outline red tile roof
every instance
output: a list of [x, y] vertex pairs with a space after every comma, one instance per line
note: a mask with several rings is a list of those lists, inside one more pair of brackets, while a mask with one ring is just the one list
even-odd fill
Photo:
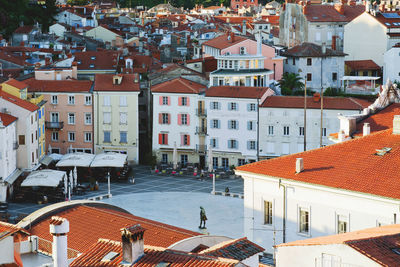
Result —
[[26, 26], [21, 26], [17, 28], [14, 32], [14, 33], [21, 34], [26, 34], [30, 33], [33, 29], [34, 27], [31, 25], [24, 25]]
[[[384, 14], [391, 14], [398, 15], [399, 17], [397, 18], [385, 18], [385, 16], [380, 12], [376, 12], [376, 16], [370, 15], [387, 28], [400, 28], [400, 17], [400, 12], [396, 11], [396, 12], [385, 11]], [[394, 24], [395, 23], [397, 24]]]
[[[400, 135], [396, 135], [392, 134], [392, 129], [388, 129], [359, 138], [313, 150], [272, 159], [261, 161], [243, 166], [237, 167], [238, 174], [242, 174], [246, 172], [253, 173], [311, 184], [315, 184], [328, 187], [374, 195], [395, 199], [400, 199], [400, 178], [399, 180], [400, 166], [398, 163], [400, 158]], [[304, 171], [296, 174], [295, 170], [296, 158], [303, 158], [304, 162]], [[391, 150], [382, 156], [377, 155], [377, 150], [385, 148], [391, 148]]]
[[68, 247], [83, 253], [89, 247], [96, 243], [99, 238], [105, 238], [115, 240], [121, 240], [121, 236], [120, 229], [124, 227], [139, 224], [146, 229], [145, 245], [168, 247], [178, 241], [191, 237], [201, 235], [195, 232], [143, 218], [119, 211], [113, 210], [103, 207], [94, 207], [83, 205], [77, 205], [50, 215], [46, 218], [41, 219], [38, 223], [34, 223], [29, 231], [32, 235], [36, 235], [46, 240], [51, 241], [52, 237], [49, 231], [49, 223], [52, 216], [58, 216], [67, 219], [70, 225], [70, 231], [68, 234]]
[[224, 34], [212, 39], [207, 41], [202, 44], [204, 46], [208, 46], [216, 48], [221, 50], [236, 44], [241, 42], [247, 39], [247, 38], [239, 36], [234, 36], [234, 41], [228, 40], [228, 36], [225, 34]]
[[306, 11], [305, 15], [308, 21], [313, 22], [349, 22], [360, 15], [365, 11], [365, 5], [360, 5], [353, 6], [345, 5], [343, 6], [344, 10], [344, 15], [342, 15], [336, 10], [334, 6], [330, 5], [306, 5]]
[[207, 89], [206, 93], [206, 97], [217, 97], [238, 98], [255, 98], [253, 99], [261, 98], [268, 90], [272, 90], [267, 87], [257, 87], [235, 86], [215, 86]]
[[352, 60], [350, 61], [345, 61], [345, 64], [353, 70], [379, 70], [381, 69], [379, 65], [378, 65], [372, 60]]
[[7, 84], [16, 88], [20, 90], [27, 88], [29, 86], [26, 83], [18, 81], [18, 80], [13, 79], [10, 79], [4, 83]]
[[122, 79], [122, 83], [120, 84], [113, 84], [113, 77], [117, 75], [111, 74], [96, 74], [95, 78], [95, 82], [94, 91], [120, 91], [135, 92], [139, 92], [140, 90], [139, 86], [139, 82], [135, 82], [135, 75], [137, 74], [118, 74], [118, 75], [123, 77]]
[[0, 51], [0, 60], [8, 61], [9, 62], [13, 63], [22, 67], [25, 66], [31, 66], [34, 64], [27, 63], [23, 57], [14, 55], [6, 52]]
[[78, 63], [78, 70], [111, 70], [116, 69], [118, 64], [119, 56], [118, 52], [112, 51], [88, 51], [84, 52], [78, 52], [74, 53], [75, 59]]
[[[197, 267], [207, 266], [208, 267], [230, 267], [236, 266], [239, 262], [235, 260], [226, 259], [189, 253], [185, 252], [172, 250], [160, 247], [146, 246], [145, 244], [144, 251], [145, 255], [138, 260], [137, 262], [129, 266], [138, 267], [156, 267], [164, 263], [169, 264], [166, 266], [174, 267], [178, 266]], [[99, 239], [96, 243], [91, 246], [88, 250], [72, 262], [70, 266], [73, 267], [96, 266], [121, 266], [120, 264], [122, 260], [122, 246], [121, 242], [113, 241], [105, 239]], [[114, 259], [108, 262], [101, 261], [109, 252], [114, 252], [118, 254]], [[146, 242], [146, 233], [143, 240]]]
[[[0, 111], [0, 121], [1, 121], [3, 125], [7, 127], [9, 125], [13, 122], [17, 120], [18, 118], [15, 117], [11, 115], [5, 113], [1, 113]], [[0, 230], [1, 232], [1, 228]]]
[[86, 80], [36, 80], [35, 78], [31, 78], [23, 81], [29, 85], [28, 91], [31, 92], [90, 92], [94, 81]]
[[[324, 109], [352, 110], [362, 110], [372, 104], [367, 101], [362, 99], [357, 99], [349, 97], [324, 97], [323, 100]], [[304, 97], [300, 96], [271, 96], [266, 98], [264, 102], [259, 107], [278, 108], [304, 108]], [[321, 109], [321, 101], [315, 101], [313, 97], [307, 97], [307, 108], [314, 109]]]
[[193, 94], [198, 94], [206, 89], [206, 86], [183, 78], [178, 78], [163, 82], [151, 87], [151, 91], [153, 92], [162, 93], [172, 93]]
[[5, 92], [0, 89], [0, 98], [12, 103], [23, 108], [32, 112], [33, 112], [40, 108], [37, 105], [33, 104], [28, 101], [24, 100], [12, 95]]
[[340, 56], [343, 57], [347, 55], [345, 53], [327, 48], [326, 49], [325, 53], [322, 52], [322, 46], [312, 43], [305, 42], [300, 45], [298, 45], [289, 49], [282, 54], [282, 55], [290, 57], [328, 57], [326, 56], [336, 57]]
[[30, 234], [26, 230], [17, 226], [16, 225], [5, 222], [0, 221], [0, 240], [10, 235], [19, 234], [24, 236], [28, 236]]

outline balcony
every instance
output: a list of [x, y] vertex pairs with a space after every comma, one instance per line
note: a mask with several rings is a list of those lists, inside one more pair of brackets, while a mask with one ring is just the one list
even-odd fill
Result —
[[207, 127], [196, 127], [196, 134], [202, 135], [206, 135], [207, 133]]
[[14, 142], [13, 145], [13, 149], [16, 150], [20, 147], [19, 146], [18, 142]]
[[205, 117], [207, 116], [207, 112], [206, 109], [196, 109], [196, 115], [200, 117]]
[[45, 123], [45, 127], [48, 129], [57, 129], [59, 130], [63, 128], [64, 124], [64, 122], [52, 122], [46, 121]]
[[199, 153], [206, 153], [207, 149], [207, 145], [196, 145], [196, 152]]

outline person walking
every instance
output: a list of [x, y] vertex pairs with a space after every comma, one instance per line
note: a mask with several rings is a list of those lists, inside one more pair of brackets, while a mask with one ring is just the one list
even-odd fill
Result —
[[[200, 208], [200, 224], [199, 228], [202, 229], [206, 229], [206, 221], [207, 219], [205, 210], [201, 205]], [[203, 223], [203, 227], [202, 225]]]

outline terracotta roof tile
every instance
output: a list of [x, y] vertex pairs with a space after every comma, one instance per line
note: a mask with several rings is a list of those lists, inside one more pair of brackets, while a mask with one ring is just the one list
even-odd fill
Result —
[[[392, 134], [392, 129], [388, 129], [356, 139], [300, 153], [290, 155], [268, 160], [261, 161], [243, 166], [237, 167], [238, 173], [245, 172], [253, 173], [311, 184], [315, 184], [350, 191], [363, 193], [396, 199], [400, 199], [400, 180], [398, 179], [400, 171], [400, 166], [398, 162], [400, 158], [400, 135]], [[304, 162], [304, 171], [297, 173], [295, 171], [296, 158], [303, 158]], [[390, 148], [392, 149], [383, 156], [376, 155], [377, 149]]]
[[219, 49], [224, 49], [231, 46], [241, 42], [247, 39], [247, 38], [239, 36], [234, 36], [234, 41], [228, 40], [228, 36], [225, 34], [224, 34], [212, 39], [207, 41], [202, 44], [204, 46], [210, 46]]
[[18, 81], [18, 80], [13, 79], [10, 79], [4, 83], [7, 84], [16, 88], [20, 90], [27, 88], [29, 86], [26, 83]]
[[140, 90], [139, 86], [139, 82], [135, 82], [135, 75], [137, 74], [118, 74], [118, 76], [122, 76], [122, 83], [120, 84], [113, 84], [113, 77], [117, 75], [111, 74], [96, 74], [95, 78], [95, 82], [94, 91], [120, 91], [139, 92]]
[[94, 81], [86, 80], [36, 80], [35, 78], [31, 78], [23, 81], [29, 85], [28, 91], [31, 92], [90, 92]]
[[362, 14], [365, 10], [365, 5], [360, 5], [353, 6], [345, 5], [343, 6], [344, 10], [344, 14], [342, 15], [336, 10], [334, 6], [330, 5], [307, 5], [306, 12], [306, 17], [308, 21], [313, 22], [349, 22], [358, 16]]
[[84, 52], [78, 52], [74, 53], [75, 59], [78, 63], [78, 70], [111, 70], [116, 69], [118, 63], [119, 57], [118, 52], [112, 51], [88, 51]]
[[198, 94], [206, 89], [206, 86], [183, 78], [178, 78], [160, 83], [150, 88], [152, 92], [163, 93], [172, 93], [193, 94]]
[[7, 127], [9, 125], [13, 122], [17, 120], [18, 118], [15, 117], [11, 115], [5, 113], [1, 113], [0, 111], [0, 121], [1, 121], [3, 125]]
[[30, 33], [33, 29], [34, 27], [31, 25], [24, 25], [26, 26], [21, 26], [17, 28], [14, 32], [14, 33], [21, 34], [26, 34]]
[[[384, 14], [388, 14], [398, 15], [399, 17], [397, 18], [390, 18], [386, 17], [380, 12], [376, 12], [376, 16], [370, 15], [387, 28], [400, 28], [400, 13], [400, 12], [397, 11], [395, 12], [386, 11], [388, 12], [384, 12]], [[395, 23], [397, 24], [394, 24]]]
[[346, 65], [352, 69], [355, 70], [379, 70], [381, 69], [379, 65], [378, 65], [372, 60], [352, 60], [350, 61], [345, 61], [345, 65]]
[[257, 87], [235, 86], [215, 86], [207, 89], [206, 93], [206, 97], [217, 97], [238, 98], [255, 98], [253, 99], [261, 98], [266, 92], [270, 90], [272, 94], [272, 90], [267, 87]]
[[[130, 266], [139, 267], [153, 267], [160, 266], [159, 264], [165, 263], [172, 267], [180, 266], [197, 267], [207, 266], [212, 267], [230, 267], [236, 266], [239, 262], [235, 260], [225, 259], [172, 250], [160, 247], [149, 246], [145, 245], [144, 250], [145, 255], [132, 265]], [[122, 260], [122, 246], [121, 242], [113, 241], [105, 239], [99, 239], [96, 243], [91, 246], [88, 250], [72, 262], [70, 266], [73, 267], [96, 266], [121, 266], [120, 264]], [[116, 252], [117, 256], [109, 262], [102, 261], [103, 257], [111, 252]], [[143, 240], [146, 242], [146, 233]]]
[[68, 234], [68, 247], [83, 253], [89, 247], [95, 244], [99, 238], [105, 238], [115, 240], [121, 240], [121, 236], [120, 229], [127, 226], [139, 224], [146, 229], [145, 245], [168, 247], [178, 241], [191, 237], [196, 236], [201, 234], [195, 232], [154, 221], [118, 211], [99, 207], [91, 207], [83, 205], [69, 207], [68, 209], [49, 215], [38, 222], [32, 225], [30, 231], [32, 235], [36, 235], [51, 242], [52, 238], [49, 231], [49, 223], [52, 216], [59, 216], [68, 220], [70, 225], [70, 231]]
[[24, 100], [12, 95], [0, 90], [0, 98], [12, 103], [23, 108], [32, 112], [40, 108], [37, 105], [33, 104], [28, 101]]
[[20, 56], [16, 56], [16, 55], [1, 51], [0, 52], [0, 60], [8, 61], [9, 62], [13, 63], [22, 67], [25, 66], [32, 66], [32, 64], [26, 62], [24, 58]]
[[312, 43], [305, 42], [300, 45], [291, 48], [284, 52], [282, 55], [292, 57], [312, 57], [341, 56], [343, 57], [347, 55], [346, 54], [342, 52], [334, 50], [327, 48], [325, 53], [322, 53], [322, 46]]
[[[323, 101], [324, 109], [352, 110], [362, 110], [372, 104], [367, 101], [362, 99], [358, 99], [347, 97], [328, 97], [324, 96]], [[304, 108], [304, 97], [300, 96], [271, 96], [266, 98], [264, 102], [259, 107], [278, 108]], [[321, 101], [315, 101], [314, 97], [307, 97], [307, 108], [314, 109], [321, 109]]]

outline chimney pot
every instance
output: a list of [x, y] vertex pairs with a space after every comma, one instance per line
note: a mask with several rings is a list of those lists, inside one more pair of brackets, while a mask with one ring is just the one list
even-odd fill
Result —
[[297, 158], [296, 161], [296, 173], [302, 173], [300, 172], [304, 171], [304, 165], [303, 158]]
[[394, 115], [393, 124], [393, 134], [400, 134], [400, 115]]
[[365, 136], [370, 134], [370, 124], [368, 123], [364, 123], [363, 130], [363, 136]]
[[322, 54], [326, 54], [326, 45], [323, 41], [321, 48], [322, 52]]
[[54, 267], [63, 267], [68, 266], [68, 262], [67, 251], [68, 248], [67, 243], [67, 234], [69, 231], [69, 221], [63, 217], [53, 216], [50, 221], [50, 232], [53, 236], [52, 251], [53, 251], [52, 256], [54, 264]]
[[131, 266], [134, 263], [144, 255], [144, 240], [143, 238], [145, 229], [140, 226], [139, 224], [129, 227], [121, 229], [122, 240], [123, 260], [122, 264]]

